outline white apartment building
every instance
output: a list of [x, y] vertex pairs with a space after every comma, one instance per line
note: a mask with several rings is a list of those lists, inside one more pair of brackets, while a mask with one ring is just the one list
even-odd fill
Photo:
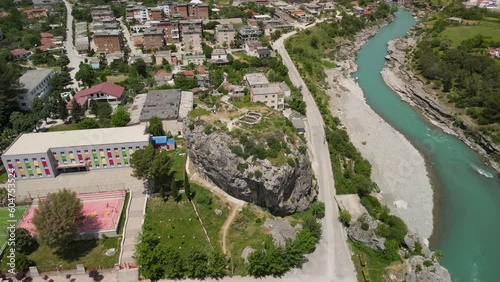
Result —
[[35, 98], [38, 98], [43, 101], [50, 94], [52, 90], [52, 86], [50, 84], [53, 74], [52, 70], [48, 69], [38, 69], [36, 70], [28, 70], [25, 74], [20, 77], [19, 81], [23, 87], [26, 91], [21, 94], [17, 97], [20, 109], [25, 111], [30, 109], [32, 105]]

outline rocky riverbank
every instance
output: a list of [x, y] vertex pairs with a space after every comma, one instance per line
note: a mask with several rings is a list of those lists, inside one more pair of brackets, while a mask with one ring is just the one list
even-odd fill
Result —
[[500, 165], [496, 160], [500, 159], [500, 147], [493, 142], [489, 137], [477, 130], [477, 126], [469, 118], [461, 118], [460, 128], [456, 126], [455, 114], [452, 109], [438, 99], [433, 89], [429, 88], [422, 79], [415, 75], [408, 66], [405, 50], [410, 50], [415, 48], [418, 40], [412, 33], [409, 36], [390, 41], [388, 44], [389, 55], [386, 57], [387, 61], [386, 66], [382, 72], [382, 76], [387, 85], [400, 96], [407, 103], [418, 108], [430, 119], [432, 123], [441, 128], [447, 133], [455, 135], [469, 146], [484, 156], [488, 158], [490, 165], [500, 172]]
[[342, 123], [346, 128], [350, 138], [353, 143], [367, 160], [372, 164], [372, 178], [381, 190], [379, 195], [381, 202], [390, 208], [392, 213], [403, 219], [411, 231], [417, 234], [425, 240], [431, 236], [433, 229], [433, 192], [424, 159], [418, 150], [401, 134], [393, 128], [383, 119], [375, 113], [365, 101], [363, 91], [350, 75], [358, 69], [355, 61], [357, 52], [371, 37], [377, 33], [381, 26], [376, 26], [367, 29], [357, 35], [356, 40], [350, 43], [344, 43], [341, 47], [339, 56], [346, 59], [336, 63], [339, 67], [326, 71], [330, 89], [326, 90], [331, 99], [329, 104], [333, 114], [341, 119]]

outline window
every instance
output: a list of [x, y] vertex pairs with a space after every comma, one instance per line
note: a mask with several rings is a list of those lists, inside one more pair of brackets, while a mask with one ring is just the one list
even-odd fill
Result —
[[82, 152], [79, 150], [77, 150], [76, 153], [79, 154]]
[[72, 151], [68, 151], [69, 154], [72, 154], [74, 152]]
[[36, 168], [37, 166], [38, 168], [39, 164], [36, 158], [33, 158], [33, 163]]

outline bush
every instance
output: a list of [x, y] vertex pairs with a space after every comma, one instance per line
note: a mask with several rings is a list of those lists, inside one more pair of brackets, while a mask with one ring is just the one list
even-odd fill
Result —
[[385, 248], [385, 249], [383, 252], [383, 257], [388, 260], [391, 261], [396, 261], [400, 260], [400, 257], [398, 253], [399, 249], [399, 244], [397, 241], [393, 240], [386, 240], [384, 244]]
[[380, 214], [382, 210], [382, 206], [378, 199], [370, 195], [365, 195], [367, 196], [361, 197], [361, 204], [366, 208], [368, 212], [373, 218], [378, 219]]
[[339, 213], [339, 219], [341, 223], [345, 226], [349, 226], [351, 221], [352, 217], [349, 211], [347, 210], [341, 210]]
[[325, 215], [325, 205], [323, 202], [317, 201], [312, 204], [310, 209], [312, 214], [318, 219], [322, 219]]
[[414, 254], [418, 255], [422, 255], [422, 246], [420, 242], [415, 242], [415, 245]]
[[419, 264], [417, 264], [416, 267], [416, 272], [418, 272], [422, 271], [422, 266]]
[[295, 165], [295, 160], [293, 158], [289, 157], [288, 156], [287, 161], [288, 165], [292, 167], [296, 166]]
[[242, 171], [248, 168], [248, 164], [246, 163], [238, 163], [237, 168], [239, 171]]
[[363, 222], [361, 226], [361, 229], [365, 231], [369, 230], [369, 224], [365, 222]]
[[262, 172], [260, 170], [256, 170], [255, 169], [254, 174], [257, 179], [260, 179], [262, 176]]
[[423, 263], [423, 264], [425, 267], [429, 267], [433, 265], [434, 263], [430, 260], [425, 260]]
[[196, 194], [195, 199], [196, 203], [201, 204], [208, 206], [210, 206], [212, 203], [212, 195], [209, 193], [197, 193], [197, 196]]

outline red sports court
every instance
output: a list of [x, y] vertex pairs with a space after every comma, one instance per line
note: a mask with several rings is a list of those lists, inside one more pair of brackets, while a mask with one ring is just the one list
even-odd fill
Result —
[[[116, 236], [120, 216], [123, 210], [123, 206], [125, 199], [126, 191], [113, 191], [111, 192], [106, 192], [82, 194], [78, 194], [77, 196], [81, 201], [83, 205], [83, 214], [85, 218], [79, 232], [83, 235], [94, 235], [90, 237], [97, 237], [98, 234], [105, 234], [108, 236]], [[36, 229], [32, 221], [35, 211], [38, 207], [38, 205], [32, 205], [25, 214], [19, 226], [21, 228], [27, 229], [32, 235], [36, 235]], [[46, 198], [40, 198], [40, 201], [44, 201]]]

